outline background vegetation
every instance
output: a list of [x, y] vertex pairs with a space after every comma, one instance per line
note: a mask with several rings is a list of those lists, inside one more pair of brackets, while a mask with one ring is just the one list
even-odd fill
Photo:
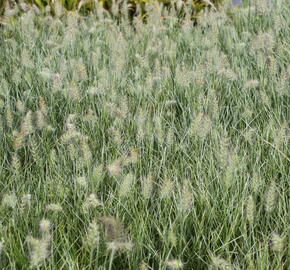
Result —
[[224, 7], [217, 12], [205, 10], [198, 26], [192, 27], [189, 7], [180, 23], [173, 12], [163, 16], [160, 9], [152, 8], [145, 25], [139, 15], [131, 22], [124, 20], [118, 23], [101, 8], [96, 10], [100, 20], [93, 14], [83, 17], [76, 12], [64, 12], [59, 9], [53, 18], [50, 13], [33, 8], [24, 9], [17, 19], [10, 19], [16, 10], [6, 10], [6, 18], [0, 31], [0, 235], [0, 268], [9, 270], [34, 268], [39, 269], [245, 269], [289, 269], [289, 62], [289, 2], [285, 0], [281, 6], [272, 8], [259, 0], [255, 5], [243, 7], [230, 13]]
[[131, 19], [134, 16], [139, 15], [146, 17], [146, 10], [150, 12], [150, 8], [159, 8], [160, 5], [166, 8], [166, 11], [173, 10], [180, 16], [182, 13], [184, 16], [184, 7], [186, 6], [191, 9], [192, 16], [196, 16], [203, 8], [207, 7], [211, 7], [216, 9], [217, 5], [223, 1], [221, 0], [192, 0], [188, 1], [182, 0], [176, 0], [174, 1], [168, 0], [114, 0], [116, 1], [111, 0], [1, 0], [3, 4], [0, 4], [0, 12], [4, 13], [5, 6], [13, 7], [18, 6], [22, 7], [25, 9], [29, 8], [25, 5], [33, 6], [33, 5], [41, 9], [51, 10], [52, 14], [55, 14], [61, 7], [69, 11], [79, 11], [83, 15], [96, 10], [100, 6], [102, 7], [112, 15], [116, 16], [117, 14], [120, 15], [121, 10], [126, 11]]

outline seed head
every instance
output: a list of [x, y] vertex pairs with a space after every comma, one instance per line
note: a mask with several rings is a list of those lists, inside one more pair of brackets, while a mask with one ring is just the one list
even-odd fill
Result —
[[82, 187], [86, 187], [87, 185], [87, 180], [85, 176], [81, 176], [76, 178], [75, 177], [75, 182], [78, 186]]
[[116, 160], [112, 162], [112, 163], [107, 166], [107, 169], [110, 175], [112, 176], [116, 176], [120, 174], [122, 170], [122, 167], [123, 163], [122, 159], [116, 159]]
[[39, 75], [44, 79], [42, 80], [48, 81], [52, 78], [52, 74], [50, 70], [47, 68], [43, 69], [43, 70], [39, 72]]
[[6, 120], [8, 127], [12, 128], [14, 119], [12, 111], [10, 107], [9, 106], [6, 110]]
[[212, 259], [212, 265], [211, 265], [213, 269], [230, 270], [234, 270], [233, 266], [228, 262], [224, 259], [220, 257], [217, 257], [213, 256]]
[[259, 87], [260, 84], [258, 80], [254, 79], [250, 79], [252, 80], [248, 80], [244, 85], [244, 89], [254, 89], [258, 87]]
[[51, 204], [46, 205], [46, 210], [49, 211], [56, 213], [58, 212], [62, 212], [63, 210], [62, 206], [59, 204], [55, 203], [51, 203]]
[[164, 138], [165, 136], [163, 128], [162, 119], [160, 116], [155, 116], [153, 122], [154, 120], [154, 125], [155, 133], [159, 143], [162, 144], [164, 142]]
[[256, 36], [254, 37], [252, 41], [251, 48], [252, 53], [254, 53], [260, 50], [267, 52], [271, 51], [273, 49], [275, 42], [273, 33], [269, 32], [261, 32]]
[[283, 251], [284, 247], [284, 243], [286, 241], [284, 241], [285, 239], [278, 234], [277, 233], [273, 233], [271, 237], [271, 242], [270, 246], [271, 248], [274, 252], [281, 253]]
[[177, 243], [177, 237], [173, 230], [170, 230], [168, 234], [168, 240], [173, 247], [176, 247]]
[[32, 68], [33, 66], [33, 62], [31, 61], [31, 57], [26, 49], [23, 49], [21, 55], [21, 63], [24, 67], [28, 68]]
[[183, 262], [182, 264], [181, 260], [173, 259], [171, 260], [167, 260], [165, 263], [165, 264], [167, 267], [167, 268], [172, 270], [181, 269], [183, 268]]
[[43, 236], [48, 235], [49, 235], [50, 231], [51, 222], [50, 221], [46, 219], [42, 219], [39, 224], [39, 229], [41, 233]]
[[111, 216], [104, 216], [100, 217], [100, 220], [105, 229], [105, 235], [109, 243], [110, 242], [123, 241], [127, 239], [127, 238], [124, 232], [123, 225], [119, 219]]
[[25, 109], [25, 107], [22, 101], [21, 100], [17, 100], [16, 105], [16, 109], [21, 113], [23, 113]]
[[128, 241], [114, 241], [110, 242], [107, 242], [107, 250], [109, 251], [113, 251], [126, 252], [131, 251], [134, 246], [132, 242]]
[[171, 128], [170, 128], [167, 133], [166, 138], [166, 142], [168, 146], [172, 146], [174, 144], [175, 138], [174, 130]]
[[139, 270], [149, 270], [148, 266], [145, 262], [141, 262], [139, 266]]
[[17, 204], [17, 198], [15, 194], [4, 194], [3, 198], [2, 199], [2, 205], [3, 207], [15, 209]]
[[267, 213], [271, 213], [274, 209], [277, 202], [276, 203], [277, 191], [276, 183], [273, 181], [272, 181], [268, 190], [266, 194], [266, 200], [265, 209]]
[[94, 209], [99, 206], [101, 206], [104, 204], [99, 200], [98, 200], [96, 195], [93, 193], [89, 195], [85, 200], [83, 204], [83, 208], [84, 212], [88, 212], [89, 210]]
[[20, 211], [23, 212], [30, 208], [31, 204], [31, 194], [26, 194], [22, 195], [22, 196], [20, 200]]
[[50, 235], [46, 235], [39, 239], [29, 236], [26, 239], [27, 242], [29, 246], [30, 252], [30, 261], [31, 267], [38, 267], [43, 264], [45, 260], [49, 257], [50, 253], [51, 238]]
[[260, 175], [256, 172], [254, 172], [252, 177], [251, 186], [252, 190], [254, 193], [258, 192], [259, 188], [261, 184], [261, 179]]
[[84, 114], [83, 121], [91, 122], [95, 122], [99, 119], [98, 118], [96, 114], [93, 110], [89, 109], [87, 113], [86, 114], [85, 116]]
[[47, 124], [46, 119], [44, 114], [41, 110], [37, 110], [35, 113], [36, 117], [36, 127], [40, 130], [46, 127]]
[[190, 210], [192, 208], [194, 201], [194, 199], [193, 194], [191, 190], [191, 186], [189, 180], [185, 180], [183, 184], [181, 195], [179, 208], [182, 212]]
[[145, 200], [146, 198], [146, 200], [150, 199], [153, 189], [153, 179], [152, 174], [153, 173], [149, 172], [146, 178], [143, 179], [142, 188], [142, 189], [141, 193]]
[[21, 131], [26, 135], [28, 135], [34, 132], [35, 129], [33, 125], [33, 115], [32, 111], [28, 111], [23, 120], [21, 127]]
[[255, 203], [252, 195], [251, 195], [247, 198], [246, 205], [246, 216], [248, 221], [250, 225], [252, 225], [254, 221], [255, 209]]
[[134, 164], [137, 163], [138, 159], [138, 151], [137, 149], [133, 147], [133, 149], [132, 147], [129, 153], [124, 159], [124, 165]]
[[160, 199], [165, 199], [170, 197], [174, 189], [174, 182], [172, 180], [168, 179], [167, 179], [163, 182], [160, 192]]
[[62, 82], [61, 75], [57, 73], [53, 75], [52, 88], [52, 92], [56, 92], [61, 91], [62, 87]]
[[274, 141], [274, 145], [278, 148], [282, 147], [284, 142], [286, 141], [287, 135], [287, 130], [288, 126], [286, 122], [282, 124], [281, 127], [280, 127], [275, 130]]
[[200, 138], [204, 138], [208, 135], [212, 128], [212, 123], [209, 117], [202, 113], [199, 113], [194, 120], [191, 125], [190, 130], [190, 134], [199, 136]]
[[16, 151], [14, 154], [13, 152], [11, 164], [15, 174], [19, 173], [21, 169], [21, 163], [17, 153]]
[[100, 234], [99, 225], [98, 225], [96, 220], [93, 220], [89, 225], [88, 230], [87, 228], [87, 233], [84, 239], [83, 240], [83, 244], [88, 247], [92, 249], [96, 247], [99, 243], [100, 238]]
[[119, 193], [120, 197], [125, 197], [129, 196], [129, 195], [134, 178], [134, 175], [131, 173], [130, 173], [126, 175], [125, 176], [119, 188]]
[[22, 130], [18, 132], [17, 132], [15, 136], [13, 141], [13, 145], [15, 149], [16, 150], [24, 145], [25, 139], [25, 134], [23, 130]]

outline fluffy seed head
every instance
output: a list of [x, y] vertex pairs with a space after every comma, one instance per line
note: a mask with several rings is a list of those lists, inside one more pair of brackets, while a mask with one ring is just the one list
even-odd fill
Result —
[[15, 153], [17, 152], [13, 153], [11, 163], [13, 169], [15, 174], [19, 173], [21, 169], [21, 163], [17, 153]]
[[129, 195], [134, 178], [134, 175], [131, 173], [130, 173], [126, 175], [125, 176], [119, 188], [119, 193], [120, 197], [125, 197]]
[[271, 242], [270, 246], [271, 248], [274, 252], [281, 253], [283, 251], [284, 247], [284, 243], [286, 241], [284, 241], [285, 239], [278, 234], [277, 233], [273, 233], [271, 237]]
[[124, 165], [134, 164], [137, 163], [138, 159], [138, 151], [137, 149], [133, 147], [133, 149], [132, 147], [129, 153], [124, 159]]
[[107, 166], [107, 169], [110, 175], [112, 176], [116, 176], [120, 174], [122, 170], [122, 166], [123, 164], [122, 159], [117, 159]]
[[84, 115], [83, 120], [83, 121], [92, 122], [96, 122], [98, 120], [98, 116], [96, 114], [93, 110], [89, 109], [87, 113]]
[[23, 130], [22, 130], [18, 132], [17, 132], [14, 138], [13, 143], [14, 148], [17, 149], [23, 146], [25, 141], [25, 134]]
[[29, 236], [26, 239], [27, 242], [30, 250], [30, 261], [31, 267], [37, 267], [41, 266], [48, 257], [49, 257], [50, 253], [50, 249], [51, 239], [49, 235], [46, 236], [41, 238], [42, 239], [37, 239], [33, 237]]
[[104, 204], [99, 200], [98, 200], [96, 195], [93, 193], [89, 195], [85, 200], [83, 204], [83, 208], [84, 212], [88, 212], [89, 210], [94, 209], [99, 206], [101, 206]]
[[60, 204], [56, 203], [52, 203], [47, 205], [46, 206], [46, 210], [49, 211], [57, 213], [58, 212], [62, 212], [63, 210], [62, 206]]
[[191, 186], [189, 180], [185, 180], [185, 182], [183, 183], [181, 195], [179, 207], [180, 211], [182, 211], [182, 212], [190, 210], [192, 208], [194, 201], [194, 199], [193, 194], [191, 190]]
[[113, 241], [111, 242], [107, 242], [107, 250], [110, 251], [127, 252], [132, 250], [134, 246], [132, 242], [130, 241]]
[[143, 180], [141, 193], [145, 200], [146, 199], [150, 199], [153, 189], [153, 179], [152, 174], [150, 171], [147, 176]]
[[168, 179], [167, 179], [163, 182], [160, 192], [160, 199], [165, 199], [170, 197], [174, 189], [174, 182], [172, 180]]
[[282, 147], [284, 143], [286, 140], [287, 136], [287, 132], [288, 126], [286, 122], [282, 124], [281, 127], [280, 127], [275, 130], [274, 141], [274, 145], [278, 148]]
[[212, 259], [212, 263], [211, 265], [213, 269], [230, 270], [234, 270], [233, 266], [227, 261], [224, 259], [220, 257], [217, 257], [213, 256]]
[[28, 68], [32, 68], [33, 66], [33, 62], [31, 61], [31, 57], [26, 49], [23, 49], [22, 53], [21, 54], [21, 63], [24, 67]]
[[42, 219], [39, 224], [39, 229], [42, 235], [48, 235], [50, 231], [51, 222], [50, 221], [46, 219]]
[[48, 81], [52, 78], [52, 74], [50, 70], [47, 68], [43, 69], [43, 70], [39, 72], [39, 74], [42, 78], [43, 80]]
[[62, 82], [61, 75], [57, 73], [53, 75], [52, 88], [52, 92], [56, 92], [61, 91], [62, 87]]
[[93, 248], [97, 247], [97, 246], [99, 243], [100, 238], [100, 234], [99, 225], [98, 225], [96, 220], [93, 220], [89, 225], [87, 231], [87, 233], [83, 240], [84, 247], [85, 246], [86, 246], [92, 249]]
[[46, 119], [44, 114], [41, 110], [37, 110], [35, 113], [36, 117], [36, 127], [40, 130], [46, 127], [47, 123], [46, 124]]
[[190, 134], [199, 136], [201, 138], [205, 138], [211, 130], [212, 126], [212, 123], [209, 117], [202, 113], [199, 113], [194, 120], [190, 128]]
[[102, 224], [105, 229], [105, 235], [108, 242], [123, 241], [127, 238], [124, 232], [123, 225], [119, 219], [112, 216], [103, 216], [99, 218]]
[[22, 196], [20, 200], [20, 211], [24, 212], [26, 210], [30, 208], [31, 204], [31, 194], [26, 194], [22, 195]]
[[70, 98], [74, 101], [79, 102], [81, 99], [81, 95], [80, 91], [76, 85], [74, 84], [72, 84], [68, 87], [70, 88], [66, 90], [66, 92], [69, 98]]
[[247, 198], [246, 205], [246, 216], [248, 221], [250, 225], [252, 225], [254, 221], [255, 209], [255, 204], [254, 199], [252, 195], [251, 195]]
[[183, 268], [183, 262], [182, 264], [181, 260], [173, 259], [171, 260], [167, 260], [165, 263], [165, 264], [167, 267], [167, 268], [172, 270], [181, 269]]
[[252, 191], [256, 193], [256, 191], [257, 193], [261, 184], [261, 178], [259, 174], [255, 172], [254, 172], [252, 177], [251, 186]]
[[139, 270], [149, 270], [148, 266], [145, 262], [141, 262], [139, 266]]
[[248, 80], [244, 85], [244, 88], [247, 89], [254, 89], [258, 87], [259, 87], [260, 84], [258, 80], [254, 79], [252, 79]]
[[8, 126], [8, 127], [12, 128], [14, 119], [12, 111], [10, 107], [9, 106], [6, 110], [6, 122]]
[[3, 198], [2, 199], [2, 205], [3, 207], [15, 209], [17, 204], [17, 198], [15, 194], [4, 194]]
[[23, 113], [25, 109], [25, 107], [22, 101], [21, 100], [17, 100], [16, 105], [16, 109], [21, 113]]
[[79, 176], [81, 177], [76, 177], [74, 180], [76, 184], [80, 187], [86, 187], [87, 185], [87, 180], [85, 176]]
[[273, 181], [272, 181], [268, 190], [266, 194], [266, 198], [265, 209], [267, 213], [271, 213], [274, 209], [277, 202], [276, 203], [277, 191], [276, 183]]
[[170, 128], [167, 133], [166, 140], [166, 142], [168, 146], [172, 146], [174, 143], [175, 137], [174, 130], [171, 128]]
[[154, 120], [154, 127], [156, 136], [160, 144], [162, 144], [164, 142], [164, 138], [165, 136], [163, 127], [162, 118], [159, 116], [155, 116], [153, 122]]
[[177, 237], [173, 230], [170, 230], [168, 234], [168, 240], [173, 247], [176, 247], [177, 243]]
[[237, 74], [231, 69], [229, 68], [226, 68], [218, 70], [218, 75], [219, 75], [230, 81], [234, 81], [238, 78]]
[[67, 131], [68, 132], [66, 132], [60, 137], [60, 141], [63, 143], [69, 143], [73, 140], [78, 138], [82, 138], [84, 136], [79, 132], [77, 131], [73, 125], [71, 125]]
[[261, 32], [253, 38], [251, 46], [252, 53], [259, 51], [257, 50], [270, 51], [272, 50], [275, 43], [274, 40], [273, 35], [274, 37], [273, 33], [269, 32]]
[[28, 111], [25, 116], [22, 123], [21, 127], [21, 131], [26, 135], [28, 135], [34, 132], [35, 129], [33, 125], [33, 115], [32, 111]]
[[101, 163], [100, 165], [96, 165], [93, 169], [92, 175], [94, 179], [98, 182], [100, 182], [102, 180], [103, 176], [103, 166]]
[[41, 266], [48, 257], [49, 257], [50, 253], [51, 240], [50, 229], [50, 221], [45, 219], [42, 219], [39, 224], [40, 234], [41, 232], [41, 238], [38, 239], [31, 236], [27, 236], [26, 240], [28, 244], [30, 253], [30, 261], [31, 267], [37, 267]]
[[46, 103], [45, 98], [42, 96], [40, 96], [39, 99], [39, 107], [42, 113], [46, 116], [48, 112], [48, 107]]
[[250, 119], [252, 117], [253, 113], [253, 111], [250, 107], [246, 106], [244, 109], [244, 113], [243, 111], [242, 116], [243, 117], [247, 119]]

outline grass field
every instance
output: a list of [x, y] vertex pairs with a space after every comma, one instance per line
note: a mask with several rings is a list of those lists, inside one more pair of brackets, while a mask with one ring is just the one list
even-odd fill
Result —
[[6, 21], [0, 32], [0, 233], [0, 269], [104, 269], [108, 270], [185, 269], [247, 269], [275, 270], [289, 269], [289, 217], [289, 115], [290, 36], [289, 1], [270, 9], [261, 0], [249, 7], [232, 9], [228, 12], [222, 8], [217, 12], [205, 12], [198, 26], [193, 26], [188, 18], [179, 23], [174, 14], [161, 14], [159, 9], [153, 9], [145, 25], [138, 17], [134, 19], [133, 26], [124, 20], [119, 24], [105, 16], [97, 21], [93, 15], [82, 17], [73, 12], [64, 14], [58, 13], [56, 18], [39, 14], [34, 9], [23, 13], [19, 19]]

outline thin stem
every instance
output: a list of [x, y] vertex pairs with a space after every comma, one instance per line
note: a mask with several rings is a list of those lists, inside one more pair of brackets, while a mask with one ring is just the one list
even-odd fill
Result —
[[110, 256], [109, 269], [107, 270], [111, 270], [112, 269], [112, 265], [115, 252], [115, 248], [114, 250], [113, 248]]

